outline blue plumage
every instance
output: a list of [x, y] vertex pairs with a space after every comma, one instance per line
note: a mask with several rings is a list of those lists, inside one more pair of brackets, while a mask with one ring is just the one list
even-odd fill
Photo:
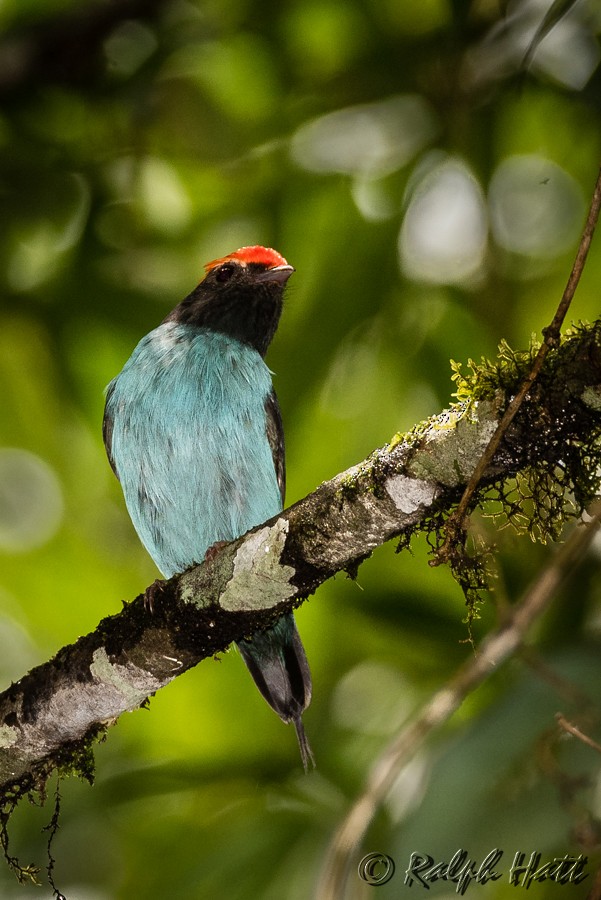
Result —
[[266, 437], [265, 404], [272, 390], [271, 374], [257, 351], [221, 334], [168, 321], [142, 339], [119, 375], [108, 387], [106, 412], [113, 422], [111, 451], [131, 519], [142, 541], [164, 576], [169, 577], [204, 559], [207, 549], [217, 541], [229, 541], [281, 511], [282, 503], [272, 453]]
[[[205, 280], [169, 314], [163, 323], [140, 341], [119, 375], [108, 385], [103, 431], [109, 460], [121, 484], [129, 513], [141, 540], [163, 574], [169, 577], [203, 560], [208, 549], [217, 542], [232, 540], [278, 513], [283, 507], [285, 478], [283, 434], [279, 408], [268, 369], [263, 358], [280, 318], [284, 285], [293, 270], [277, 252], [261, 247], [248, 247], [208, 265]], [[293, 615], [288, 613], [271, 628], [239, 643], [240, 652], [262, 695], [285, 722], [294, 722], [305, 769], [313, 758], [300, 717], [311, 699], [311, 676]]]

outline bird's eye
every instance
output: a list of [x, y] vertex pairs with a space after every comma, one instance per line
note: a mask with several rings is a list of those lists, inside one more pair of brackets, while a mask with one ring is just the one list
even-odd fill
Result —
[[216, 275], [216, 279], [220, 282], [226, 282], [231, 279], [235, 272], [236, 268], [233, 264], [229, 263], [225, 263], [217, 270]]

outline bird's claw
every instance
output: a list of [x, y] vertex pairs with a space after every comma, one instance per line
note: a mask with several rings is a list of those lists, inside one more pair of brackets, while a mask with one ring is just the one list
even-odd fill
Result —
[[143, 596], [145, 610], [151, 614], [154, 613], [154, 608], [155, 602], [163, 592], [164, 588], [164, 582], [160, 579], [156, 579], [146, 590]]
[[204, 561], [211, 561], [217, 556], [219, 552], [229, 541], [221, 540], [216, 542], [209, 546], [205, 553]]

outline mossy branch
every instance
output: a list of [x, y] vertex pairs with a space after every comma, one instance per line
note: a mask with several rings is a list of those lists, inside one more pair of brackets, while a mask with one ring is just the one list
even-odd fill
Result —
[[438, 565], [444, 561], [453, 565], [455, 556], [454, 548], [465, 529], [465, 520], [472, 503], [472, 499], [499, 446], [543, 369], [544, 363], [548, 352], [559, 343], [561, 329], [583, 272], [601, 209], [601, 171], [599, 169], [587, 217], [570, 274], [552, 321], [543, 331], [543, 340], [532, 359], [530, 368], [525, 372], [521, 382], [517, 387], [470, 477], [457, 508], [447, 524], [445, 539], [437, 550], [436, 561]]
[[[74, 771], [93, 778], [90, 744], [124, 712], [140, 706], [152, 694], [197, 663], [271, 623], [286, 610], [295, 608], [336, 571], [355, 573], [358, 565], [378, 546], [401, 535], [405, 544], [418, 529], [440, 536], [507, 405], [529, 366], [536, 347], [519, 354], [504, 349], [497, 363], [471, 364], [471, 375], [456, 374], [460, 402], [381, 448], [360, 464], [322, 484], [317, 490], [262, 526], [223, 548], [215, 557], [170, 580], [150, 587], [154, 610], [149, 613], [143, 594], [94, 629], [0, 694], [0, 814], [7, 814], [22, 794], [42, 789], [51, 770]], [[492, 491], [503, 503], [508, 496], [507, 481], [519, 476], [532, 484], [530, 521], [537, 520], [540, 537], [552, 534], [569, 512], [575, 515], [598, 491], [601, 425], [601, 323], [577, 328], [547, 354], [544, 367], [483, 476], [473, 503], [480, 502]]]

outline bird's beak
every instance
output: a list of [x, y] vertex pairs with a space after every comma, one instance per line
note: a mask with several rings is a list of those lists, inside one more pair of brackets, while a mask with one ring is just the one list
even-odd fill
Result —
[[284, 284], [295, 270], [293, 266], [287, 264], [270, 268], [265, 271], [255, 275], [254, 280], [258, 282], [274, 282]]

